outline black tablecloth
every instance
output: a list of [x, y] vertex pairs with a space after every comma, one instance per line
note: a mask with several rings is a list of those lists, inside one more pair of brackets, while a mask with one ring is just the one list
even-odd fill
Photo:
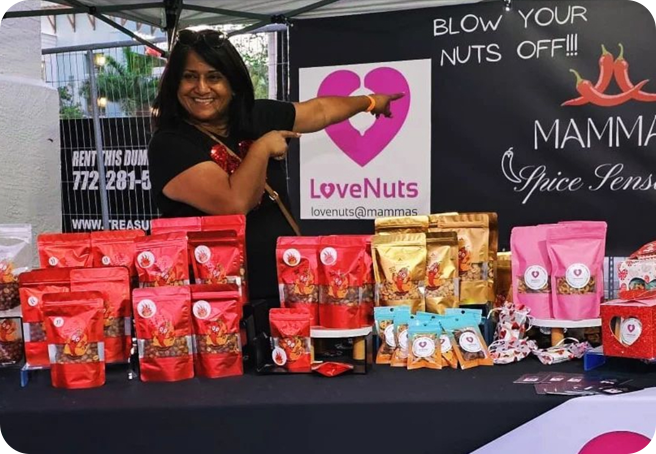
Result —
[[[40, 453], [116, 453], [128, 451], [164, 454], [192, 452], [223, 453], [344, 453], [357, 452], [380, 453], [468, 453], [565, 401], [566, 397], [536, 395], [532, 386], [512, 384], [520, 375], [540, 371], [582, 373], [581, 361], [546, 367], [531, 357], [521, 363], [506, 366], [480, 367], [468, 370], [408, 370], [377, 366], [367, 375], [355, 375], [327, 378], [316, 375], [245, 376], [215, 380], [196, 379], [177, 383], [143, 383], [127, 380], [125, 371], [110, 370], [105, 387], [89, 390], [68, 391], [51, 388], [47, 371], [39, 373], [26, 388], [20, 389], [17, 371], [0, 371], [0, 428], [5, 439], [18, 451], [31, 454]], [[656, 386], [656, 368], [628, 362], [606, 370], [612, 373], [631, 367], [635, 385]]]

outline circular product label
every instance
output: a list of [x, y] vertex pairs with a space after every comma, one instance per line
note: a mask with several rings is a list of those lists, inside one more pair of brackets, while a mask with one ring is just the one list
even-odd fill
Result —
[[59, 260], [55, 257], [50, 257], [48, 260], [48, 264], [51, 266], [56, 266], [59, 262]]
[[545, 268], [541, 266], [537, 265], [532, 265], [527, 268], [524, 274], [524, 281], [528, 288], [532, 290], [540, 290], [546, 287], [548, 280], [548, 274]]
[[39, 302], [37, 297], [33, 296], [30, 296], [27, 301], [29, 306], [30, 306], [34, 307], [38, 305]]
[[566, 280], [569, 286], [576, 289], [580, 289], [584, 287], [589, 283], [590, 279], [590, 272], [589, 268], [585, 265], [581, 263], [576, 263], [569, 266], [566, 271]]
[[152, 317], [157, 313], [157, 307], [154, 301], [148, 299], [144, 299], [139, 302], [137, 306], [137, 311], [141, 317], [147, 319]]
[[452, 350], [453, 347], [450, 340], [448, 336], [444, 335], [440, 336], [441, 347], [441, 351], [443, 354], [447, 353]]
[[333, 265], [337, 260], [337, 252], [334, 248], [330, 247], [326, 247], [321, 251], [320, 255], [320, 259], [323, 264], [327, 266]]
[[279, 347], [275, 347], [272, 352], [272, 359], [275, 364], [279, 366], [283, 366], [286, 364], [287, 360], [287, 356], [285, 350]]
[[103, 256], [101, 260], [101, 263], [106, 266], [107, 266], [111, 265], [111, 261], [110, 257], [107, 256]]
[[206, 300], [201, 300], [194, 303], [192, 310], [196, 318], [201, 319], [205, 319], [209, 317], [211, 313], [211, 306]]
[[460, 347], [467, 352], [472, 353], [477, 353], [482, 351], [482, 347], [479, 340], [477, 335], [472, 332], [466, 332], [460, 336], [459, 343]]
[[387, 326], [384, 331], [385, 337], [385, 341], [388, 346], [394, 348], [396, 348], [396, 344], [394, 332], [394, 324]]
[[400, 347], [402, 351], [407, 352], [408, 346], [408, 331], [409, 330], [405, 329], [404, 330], [399, 332], [398, 335], [398, 339], [399, 347]]
[[201, 246], [196, 247], [194, 251], [194, 255], [197, 262], [201, 264], [208, 262], [211, 256], [211, 251], [208, 247], [204, 245], [199, 245]]
[[64, 324], [64, 319], [60, 317], [56, 317], [53, 321], [53, 325], [58, 328], [61, 328]]
[[145, 251], [140, 253], [137, 257], [137, 262], [140, 267], [144, 269], [145, 269], [149, 268], [154, 265], [155, 261], [155, 258], [153, 253], [149, 251]]
[[412, 348], [413, 356], [421, 358], [427, 358], [433, 356], [435, 349], [435, 342], [429, 337], [422, 336], [418, 337], [413, 341]]
[[629, 318], [622, 321], [620, 327], [620, 339], [622, 343], [629, 346], [636, 342], [640, 336], [642, 332], [642, 324], [640, 320], [636, 318]]
[[296, 249], [291, 248], [293, 249], [287, 249], [283, 254], [283, 259], [284, 263], [291, 267], [297, 266], [300, 262], [301, 256], [300, 252]]

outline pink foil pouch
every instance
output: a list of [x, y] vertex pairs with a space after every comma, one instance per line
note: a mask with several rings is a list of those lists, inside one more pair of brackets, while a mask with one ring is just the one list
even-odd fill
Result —
[[553, 318], [551, 306], [552, 297], [551, 276], [551, 264], [546, 244], [547, 230], [554, 225], [537, 225], [539, 226], [516, 227], [511, 230], [512, 271], [513, 301], [518, 304], [522, 304], [529, 308], [532, 316], [539, 319], [549, 319]]
[[600, 304], [603, 297], [603, 263], [605, 252], [605, 244], [607, 227], [605, 222], [581, 222], [561, 224], [549, 228], [547, 232], [547, 250], [551, 261], [552, 269], [551, 283], [552, 289], [552, 304], [553, 318], [561, 320], [578, 320], [598, 318], [600, 314]]

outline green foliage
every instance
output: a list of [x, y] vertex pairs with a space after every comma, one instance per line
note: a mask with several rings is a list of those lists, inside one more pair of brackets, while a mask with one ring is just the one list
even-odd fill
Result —
[[[118, 103], [126, 115], [150, 116], [150, 106], [156, 95], [159, 79], [153, 76], [153, 69], [157, 64], [156, 58], [138, 53], [129, 48], [123, 48], [124, 61], [120, 62], [111, 56], [106, 56], [106, 64], [98, 69], [97, 79], [98, 97], [105, 97], [108, 101]], [[89, 99], [90, 89], [90, 84], [87, 80], [81, 89], [81, 93]]]
[[83, 112], [80, 104], [73, 101], [73, 97], [70, 90], [70, 86], [62, 86], [58, 88], [59, 97], [60, 113], [60, 119], [76, 119], [83, 118]]
[[247, 35], [241, 36], [234, 40], [235, 47], [237, 48], [249, 70], [255, 91], [255, 98], [258, 99], [264, 98], [265, 99], [269, 97], [268, 62], [268, 39], [267, 34], [257, 34], [253, 35]]

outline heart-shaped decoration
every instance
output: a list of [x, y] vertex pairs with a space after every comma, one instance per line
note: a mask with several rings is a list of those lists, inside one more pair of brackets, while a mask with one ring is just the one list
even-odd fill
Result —
[[530, 274], [532, 274], [533, 278], [538, 278], [539, 274], [539, 272], [538, 271], [534, 271]]
[[582, 272], [582, 270], [580, 269], [575, 269], [573, 272], [576, 277], [580, 277], [580, 276]]
[[470, 336], [469, 336], [467, 337], [466, 338], [467, 342], [472, 343], [474, 342], [474, 338]]
[[640, 337], [642, 333], [642, 323], [636, 316], [625, 318], [617, 316], [611, 319], [610, 323], [611, 333], [616, 340], [627, 347], [633, 345]]
[[628, 270], [626, 269], [622, 269], [620, 270], [619, 271], [618, 276], [620, 280], [624, 280], [627, 276], [628, 274]]
[[427, 346], [427, 342], [425, 341], [421, 341], [420, 343], [419, 341], [419, 345], [421, 348], [425, 348]]
[[[408, 115], [411, 98], [410, 90], [407, 80], [398, 70], [388, 67], [379, 67], [369, 72], [364, 79], [364, 86], [374, 93], [384, 93], [388, 94], [405, 93], [405, 96], [395, 101], [391, 105], [392, 118], [379, 117], [369, 129], [362, 135], [348, 120], [329, 126], [324, 130], [341, 151], [363, 168], [383, 151], [400, 130]], [[361, 87], [360, 76], [351, 70], [338, 70], [328, 75], [322, 82], [317, 93], [318, 97], [331, 96], [347, 96]]]
[[323, 196], [327, 199], [331, 197], [333, 194], [335, 190], [335, 185], [332, 183], [322, 183], [320, 186], [320, 191]]

